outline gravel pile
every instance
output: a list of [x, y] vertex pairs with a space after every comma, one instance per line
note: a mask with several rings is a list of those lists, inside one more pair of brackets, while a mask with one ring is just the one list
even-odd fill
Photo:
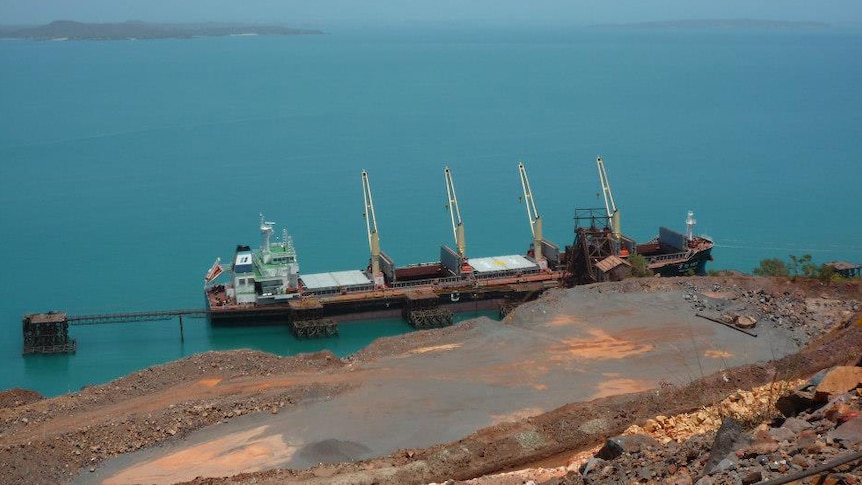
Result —
[[183, 437], [193, 431], [253, 412], [277, 413], [283, 408], [307, 400], [325, 399], [348, 389], [347, 385], [310, 384], [195, 400], [179, 400], [149, 409], [119, 414], [111, 408], [133, 397], [152, 394], [215, 377], [224, 381], [251, 375], [263, 376], [308, 372], [322, 372], [343, 367], [344, 363], [328, 351], [289, 357], [282, 357], [250, 350], [206, 352], [170, 363], [149, 368], [100, 386], [87, 386], [80, 391], [51, 399], [33, 400], [38, 393], [16, 390], [4, 392], [0, 398], [22, 403], [14, 407], [0, 408], [0, 475], [5, 483], [61, 483], [76, 475], [79, 469], [93, 469], [97, 463], [107, 458]]
[[[663, 426], [669, 423], [690, 421], [697, 413], [671, 418], [660, 416], [641, 427], [630, 428], [626, 434], [609, 439], [603, 448], [565, 476], [545, 481], [547, 485], [606, 483], [661, 483], [679, 485], [753, 484], [766, 480], [794, 477], [804, 483], [856, 484], [862, 482], [862, 367], [837, 367], [819, 375], [800, 388], [772, 401], [773, 409], [780, 408], [782, 414], [747, 431], [738, 420], [725, 416], [719, 430], [702, 433], [693, 432], [686, 440], [673, 435], [676, 426]], [[748, 409], [759, 410], [764, 392], [770, 392], [766, 385], [748, 401]], [[739, 396], [732, 396], [719, 406], [740, 401]]]
[[13, 388], [0, 392], [0, 409], [7, 408], [11, 408], [27, 404], [41, 400], [43, 396], [37, 392], [27, 389]]

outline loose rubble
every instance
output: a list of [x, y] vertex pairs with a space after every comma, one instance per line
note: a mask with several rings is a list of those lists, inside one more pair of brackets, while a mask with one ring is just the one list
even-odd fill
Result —
[[[846, 332], [861, 326], [859, 302], [862, 296], [858, 282], [828, 287], [816, 282], [795, 282], [737, 276], [703, 278], [643, 278], [566, 290], [553, 290], [529, 307], [535, 313], [560, 303], [567, 291], [601, 292], [676, 292], [696, 312], [736, 323], [754, 320], [754, 331], [767, 323], [791, 333], [800, 347], [812, 341], [822, 343], [778, 363], [729, 370], [683, 388], [669, 384], [653, 391], [572, 404], [542, 415], [481, 430], [460, 441], [421, 450], [404, 450], [387, 457], [352, 463], [329, 464], [302, 471], [274, 470], [225, 479], [199, 479], [196, 483], [277, 483], [319, 480], [337, 476], [360, 483], [427, 483], [438, 477], [465, 480], [519, 467], [525, 468], [504, 478], [476, 478], [470, 483], [606, 483], [750, 483], [808, 468], [861, 447], [859, 390], [857, 367], [843, 368], [802, 383], [777, 377], [818, 370], [862, 355], [859, 335]], [[350, 369], [354, 362], [368, 361], [422, 347], [453, 343], [472, 323], [456, 327], [380, 340], [344, 361], [327, 352], [287, 358], [251, 351], [209, 352], [137, 372], [107, 384], [87, 387], [67, 395], [46, 400], [31, 391], [13, 390], [0, 393], [0, 474], [6, 483], [61, 483], [109, 457], [179, 439], [192, 431], [254, 412], [277, 414], [282, 409], [307, 400], [323, 400], [350, 389], [350, 383], [326, 383], [327, 374]], [[223, 379], [238, 391], [181, 401], [172, 397], [173, 390]], [[743, 424], [732, 442], [732, 450], [715, 457], [714, 446], [716, 432], [729, 416]], [[266, 388], [243, 388], [244, 377], [312, 375], [308, 381]], [[831, 473], [830, 483], [860, 483], [858, 465], [848, 464]], [[565, 458], [599, 444], [610, 436], [616, 436], [601, 453], [567, 463]], [[529, 470], [530, 463], [565, 455], [554, 469]], [[729, 397], [710, 407], [705, 389]], [[766, 412], [771, 403], [784, 414], [772, 422]], [[132, 410], [124, 407], [135, 396], [148, 403]], [[835, 339], [834, 330], [844, 329], [849, 338]], [[784, 398], [775, 396], [796, 389]]]
[[[717, 484], [750, 484], [798, 473], [845, 458], [858, 457], [847, 463], [802, 479], [801, 483], [862, 484], [862, 367], [842, 367], [831, 368], [818, 384], [819, 377], [779, 396], [774, 395], [775, 385], [764, 386], [751, 392], [740, 391], [710, 409], [672, 417], [660, 416], [628, 429], [623, 435], [611, 438], [595, 456], [571, 465], [578, 467], [564, 476], [542, 482], [548, 485], [603, 483], [652, 483], [708, 485]], [[763, 411], [762, 404], [770, 404], [768, 411], [776, 411], [775, 405], [780, 399], [798, 404], [783, 408], [787, 415], [780, 414], [744, 433], [738, 420], [749, 421]], [[781, 382], [780, 388], [798, 382]]]
[[[235, 379], [250, 375], [263, 375], [286, 372], [319, 372], [343, 367], [344, 363], [328, 351], [292, 357], [281, 357], [254, 351], [238, 350], [223, 352], [206, 352], [167, 364], [148, 368], [101, 386], [87, 386], [80, 391], [56, 398], [35, 400], [32, 392], [6, 391], [0, 398], [23, 403], [0, 410], [0, 474], [6, 483], [57, 483], [65, 481], [76, 475], [79, 469], [86, 469], [107, 458], [171, 440], [181, 439], [192, 431], [254, 412], [277, 410], [310, 399], [322, 399], [346, 390], [348, 386], [317, 384], [295, 386], [269, 392], [265, 388], [251, 394], [238, 394], [191, 401], [174, 402], [166, 401], [164, 405], [122, 412], [108, 420], [86, 419], [87, 413], [108, 414], [130, 397], [169, 394], [174, 387], [208, 383], [208, 379]], [[34, 434], [41, 439], [33, 440]]]

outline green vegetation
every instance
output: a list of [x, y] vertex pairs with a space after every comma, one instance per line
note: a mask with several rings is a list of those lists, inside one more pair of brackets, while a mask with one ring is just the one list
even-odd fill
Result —
[[789, 276], [787, 265], [781, 260], [776, 258], [774, 259], [765, 259], [760, 261], [760, 266], [754, 269], [753, 273], [758, 276], [763, 276], [784, 277]]
[[806, 254], [798, 258], [796, 255], [790, 255], [792, 274], [792, 278], [795, 280], [800, 274], [800, 269], [802, 274], [802, 275], [809, 278], [814, 277], [818, 274], [818, 267], [813, 263], [813, 259], [810, 254]]
[[826, 265], [821, 265], [818, 270], [817, 278], [824, 282], [831, 281], [837, 281], [843, 279], [840, 274], [838, 274], [834, 267]]
[[628, 261], [631, 266], [631, 274], [635, 277], [639, 277], [652, 276], [653, 272], [649, 268], [647, 264], [646, 260], [643, 255], [637, 254], [632, 254], [628, 257]]
[[758, 276], [789, 277], [794, 281], [799, 277], [814, 279], [818, 279], [824, 282], [837, 281], [842, 279], [833, 267], [825, 264], [816, 264], [810, 254], [805, 254], [801, 256], [789, 255], [789, 264], [777, 258], [767, 259], [761, 260], [760, 265], [756, 268], [754, 268], [753, 273]]

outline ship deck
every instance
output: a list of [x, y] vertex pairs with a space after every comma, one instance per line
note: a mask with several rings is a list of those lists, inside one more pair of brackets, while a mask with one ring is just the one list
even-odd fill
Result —
[[561, 272], [541, 272], [526, 274], [515, 274], [497, 277], [480, 279], [465, 279], [453, 282], [349, 291], [345, 289], [337, 293], [300, 295], [286, 302], [263, 305], [230, 303], [223, 287], [216, 286], [206, 292], [211, 316], [226, 316], [236, 313], [244, 316], [314, 309], [323, 310], [338, 308], [352, 308], [360, 310], [374, 307], [377, 303], [384, 305], [399, 304], [407, 300], [440, 298], [462, 293], [473, 295], [480, 299], [484, 297], [502, 298], [509, 294], [513, 295], [540, 291], [558, 286], [562, 276]]

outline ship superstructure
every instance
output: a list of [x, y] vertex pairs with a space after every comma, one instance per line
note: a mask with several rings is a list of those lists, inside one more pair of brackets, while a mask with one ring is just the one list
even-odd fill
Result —
[[282, 237], [273, 242], [274, 222], [266, 221], [261, 213], [260, 218], [260, 229], [263, 239], [261, 247], [253, 250], [248, 246], [238, 245], [229, 271], [230, 281], [227, 285], [210, 285], [223, 272], [218, 259], [205, 278], [207, 300], [210, 306], [222, 307], [226, 305], [265, 305], [291, 299], [298, 295], [299, 283], [299, 264], [293, 241], [286, 229], [282, 229]]

